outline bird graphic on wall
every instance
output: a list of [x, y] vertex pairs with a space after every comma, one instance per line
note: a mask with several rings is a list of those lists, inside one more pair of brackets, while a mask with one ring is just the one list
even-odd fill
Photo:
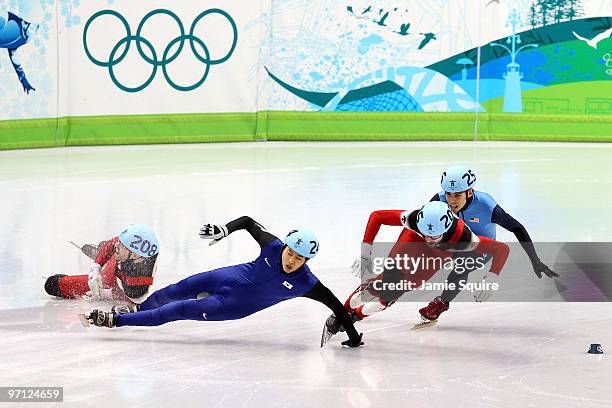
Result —
[[379, 25], [382, 26], [386, 26], [385, 21], [388, 17], [389, 16], [389, 12], [386, 12], [379, 21], [373, 20], [375, 22]]
[[430, 41], [434, 40], [438, 39], [437, 38], [434, 33], [419, 33], [424, 36], [424, 37], [420, 44], [418, 48], [419, 50], [425, 47]]
[[400, 31], [394, 31], [400, 35], [405, 36], [410, 34], [408, 31], [410, 27], [411, 23], [408, 22], [400, 25]]
[[572, 32], [574, 36], [578, 39], [583, 41], [587, 44], [595, 49], [599, 48], [598, 47], [598, 43], [608, 38], [612, 35], [612, 27], [605, 30], [605, 31], [598, 34], [594, 37], [592, 39], [588, 39], [579, 35], [575, 32], [574, 31]]

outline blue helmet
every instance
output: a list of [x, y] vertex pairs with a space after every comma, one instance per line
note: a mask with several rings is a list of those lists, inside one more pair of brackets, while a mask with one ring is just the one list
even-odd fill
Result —
[[158, 254], [159, 250], [159, 243], [155, 234], [150, 228], [142, 224], [131, 224], [120, 233], [119, 238], [120, 242], [128, 249], [132, 252], [146, 258], [152, 257]]
[[318, 252], [319, 248], [319, 242], [315, 234], [310, 230], [299, 228], [301, 229], [295, 229], [290, 231], [285, 238], [285, 244], [295, 252], [306, 258], [314, 258]]
[[477, 179], [474, 171], [466, 165], [452, 165], [442, 174], [441, 181], [441, 187], [445, 192], [454, 193], [462, 192], [474, 188]]
[[449, 230], [454, 220], [455, 216], [446, 203], [438, 201], [426, 203], [417, 214], [417, 225], [420, 232], [424, 235], [435, 237], [443, 234]]

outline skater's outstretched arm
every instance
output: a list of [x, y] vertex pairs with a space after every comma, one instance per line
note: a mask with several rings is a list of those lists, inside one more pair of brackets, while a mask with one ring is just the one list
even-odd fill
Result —
[[493, 210], [491, 221], [496, 224], [513, 233], [527, 254], [532, 264], [534, 271], [539, 278], [541, 278], [543, 272], [548, 277], [560, 276], [551, 270], [539, 259], [532, 241], [525, 227], [517, 220], [507, 213], [498, 205]]
[[343, 305], [335, 295], [325, 286], [318, 280], [314, 287], [302, 296], [321, 302], [333, 311], [334, 315], [340, 320], [349, 337], [349, 341], [345, 344], [352, 347], [354, 347], [361, 345], [362, 334], [359, 334], [355, 328], [352, 320]]
[[489, 254], [493, 256], [490, 272], [494, 274], [499, 275], [508, 257], [509, 253], [509, 248], [506, 244], [483, 236], [479, 236], [479, 241], [477, 245], [474, 250], [482, 254]]
[[278, 239], [277, 237], [267, 231], [262, 225], [255, 221], [251, 218], [247, 216], [242, 216], [235, 220], [231, 221], [226, 225], [228, 230], [228, 234], [238, 230], [245, 229], [258, 243], [260, 247], [264, 247], [271, 242]]
[[213, 241], [208, 245], [214, 245], [222, 239], [232, 233], [238, 230], [247, 230], [262, 248], [278, 238], [265, 230], [263, 226], [248, 216], [242, 216], [224, 225], [219, 225], [205, 224], [200, 230], [199, 236], [203, 239], [210, 239]]
[[381, 225], [402, 226], [401, 216], [404, 210], [379, 210], [372, 212], [369, 218], [363, 240], [363, 242], [371, 244], [374, 240], [381, 226]]
[[372, 245], [380, 229], [381, 225], [397, 226], [401, 226], [417, 231], [416, 222], [416, 215], [417, 211], [410, 212], [402, 210], [378, 210], [372, 212], [369, 218], [361, 247], [361, 256], [355, 260], [351, 266], [352, 273], [356, 276], [361, 276], [363, 271], [372, 271]]

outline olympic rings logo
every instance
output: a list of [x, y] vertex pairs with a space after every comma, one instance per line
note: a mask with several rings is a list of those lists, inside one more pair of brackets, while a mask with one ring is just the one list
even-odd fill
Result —
[[[188, 34], [186, 34], [183, 24], [176, 14], [166, 9], [157, 9], [148, 13], [139, 24], [135, 35], [132, 35], [130, 27], [126, 19], [118, 12], [111, 10], [101, 10], [92, 15], [86, 22], [83, 32], [83, 44], [86, 55], [95, 65], [107, 68], [111, 79], [116, 86], [126, 92], [138, 92], [146, 88], [155, 78], [158, 68], [162, 68], [163, 75], [170, 86], [179, 91], [191, 91], [202, 85], [206, 80], [212, 65], [220, 64], [228, 60], [236, 48], [238, 35], [236, 23], [226, 11], [216, 8], [212, 8], [203, 12], [196, 17], [192, 24]], [[105, 15], [117, 17], [126, 30], [126, 36], [116, 43], [109, 54], [108, 61], [102, 61], [95, 58], [91, 53], [87, 44], [87, 33], [93, 20]], [[233, 35], [231, 47], [224, 57], [212, 59], [209, 50], [203, 40], [194, 35], [194, 30], [202, 18], [213, 14], [218, 14], [226, 18], [232, 27]], [[148, 19], [159, 14], [164, 14], [172, 18], [177, 24], [181, 34], [169, 42], [164, 51], [161, 60], [158, 60], [156, 51], [151, 42], [140, 35]], [[171, 63], [179, 56], [185, 44], [185, 40], [189, 41], [190, 48], [197, 59], [205, 65], [204, 71], [201, 78], [193, 84], [188, 86], [182, 86], [174, 82], [168, 74], [167, 65]], [[123, 61], [128, 54], [132, 41], [135, 41], [138, 52], [142, 59], [153, 67], [150, 75], [144, 83], [135, 87], [129, 87], [119, 82], [114, 71], [114, 67]], [[178, 48], [170, 55], [171, 49], [178, 43]], [[150, 56], [144, 52], [143, 45], [149, 50]], [[196, 49], [195, 43], [199, 46], [204, 55]], [[123, 45], [123, 51], [118, 53]]]

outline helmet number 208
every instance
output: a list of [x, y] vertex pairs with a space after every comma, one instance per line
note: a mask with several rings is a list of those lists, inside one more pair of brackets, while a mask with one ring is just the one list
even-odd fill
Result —
[[146, 253], [150, 256], [156, 255], [157, 247], [155, 244], [151, 244], [148, 240], [144, 240], [140, 235], [133, 235], [137, 239], [130, 243], [130, 248], [141, 252], [142, 253]]

